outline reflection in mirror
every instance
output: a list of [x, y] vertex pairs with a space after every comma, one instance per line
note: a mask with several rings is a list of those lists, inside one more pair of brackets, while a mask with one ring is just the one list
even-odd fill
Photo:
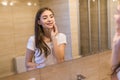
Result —
[[[34, 32], [34, 21], [35, 15], [38, 9], [42, 7], [48, 6], [48, 7], [52, 8], [55, 13], [55, 16], [59, 31], [66, 34], [67, 39], [67, 43], [65, 53], [65, 61], [77, 58], [81, 56], [85, 56], [97, 53], [98, 52], [108, 49], [110, 44], [107, 42], [111, 42], [110, 32], [108, 26], [113, 25], [114, 25], [107, 16], [111, 17], [113, 13], [115, 8], [110, 10], [109, 10], [108, 6], [112, 6], [110, 7], [116, 6], [117, 0], [116, 2], [112, 2], [112, 0], [79, 0], [75, 0], [73, 4], [73, 1], [72, 3], [67, 0], [5, 0], [7, 1], [0, 0], [0, 40], [1, 38], [0, 45], [0, 53], [1, 51], [0, 58], [0, 64], [3, 66], [0, 66], [0, 77], [3, 77], [14, 74], [15, 74], [17, 70], [19, 74], [20, 73], [22, 72], [16, 69], [21, 69], [21, 65], [25, 66], [21, 62], [21, 58], [24, 64], [25, 59], [26, 47], [28, 39]], [[107, 12], [111, 10], [111, 15]], [[113, 31], [111, 30], [111, 35]], [[16, 65], [15, 67], [15, 63], [16, 63]], [[17, 64], [17, 63], [21, 63], [19, 64]], [[16, 66], [20, 66], [18, 67], [16, 67]], [[107, 3], [109, 2], [110, 4]]]
[[[51, 8], [47, 7], [43, 7], [41, 8], [37, 11], [37, 13], [35, 17], [35, 23], [34, 27], [36, 29], [34, 29], [35, 31], [34, 35], [30, 36], [30, 37], [27, 44], [26, 56], [25, 63], [26, 63], [26, 67], [28, 71], [31, 70], [38, 68], [42, 68], [49, 65], [60, 63], [64, 61], [64, 57], [67, 40], [66, 42], [66, 35], [62, 33], [58, 32], [58, 26], [56, 24], [53, 10]], [[34, 61], [32, 61], [33, 59], [34, 57]]]
[[98, 51], [102, 51], [108, 49], [108, 23], [107, 14], [108, 16], [107, 11], [108, 11], [107, 8], [107, 0], [93, 0], [95, 1], [89, 0], [79, 0], [80, 2], [80, 6], [79, 4], [80, 8], [79, 7], [80, 11], [79, 9], [80, 13], [80, 40], [81, 46], [80, 44], [81, 51], [81, 55], [85, 56], [88, 55], [94, 54], [100, 52]]
[[[35, 15], [39, 8], [46, 6], [51, 7], [54, 11], [55, 12], [56, 24], [61, 27], [58, 27], [58, 28], [60, 32], [66, 34], [67, 36], [67, 42], [66, 49], [65, 60], [73, 59], [72, 58], [71, 40], [71, 37], [69, 23], [69, 15], [66, 14], [69, 14], [68, 6], [67, 4], [69, 3], [65, 3], [65, 5], [61, 7], [60, 5], [63, 4], [65, 2], [63, 1], [57, 1], [53, 2], [51, 1], [48, 2], [49, 4], [46, 3], [46, 1], [32, 0], [12, 0], [4, 1], [0, 0], [1, 4], [0, 5], [0, 23], [1, 27], [0, 32], [1, 39], [0, 46], [1, 47], [0, 62], [2, 66], [0, 66], [0, 77], [3, 77], [17, 73], [20, 73], [27, 70], [24, 70], [26, 69], [21, 66], [23, 66], [25, 67], [25, 59], [26, 47], [28, 40], [29, 37], [34, 34], [34, 23]], [[59, 4], [59, 6], [49, 6], [49, 5], [53, 4], [57, 4], [55, 3]], [[64, 7], [66, 11], [64, 13], [62, 10]], [[58, 12], [58, 8], [60, 9]], [[65, 16], [67, 17], [64, 17]]]

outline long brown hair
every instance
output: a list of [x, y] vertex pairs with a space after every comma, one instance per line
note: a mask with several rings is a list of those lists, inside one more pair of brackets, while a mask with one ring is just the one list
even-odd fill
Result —
[[41, 15], [44, 11], [48, 10], [52, 12], [54, 14], [52, 10], [50, 8], [46, 7], [39, 9], [36, 15], [35, 20], [35, 44], [36, 48], [40, 49], [40, 55], [44, 52], [46, 58], [50, 53], [51, 51], [47, 44], [44, 42], [43, 38], [45, 35], [42, 25], [40, 25], [38, 24], [38, 20], [40, 20]]
[[116, 66], [115, 65], [113, 70], [112, 68], [112, 72], [111, 77], [116, 76], [118, 74], [116, 73], [120, 71], [118, 70], [120, 67], [120, 63], [118, 64]]

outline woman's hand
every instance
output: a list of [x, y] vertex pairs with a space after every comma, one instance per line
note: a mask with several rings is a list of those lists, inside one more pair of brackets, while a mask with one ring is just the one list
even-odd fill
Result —
[[118, 79], [116, 74], [114, 74], [113, 76], [112, 74], [111, 80], [118, 80]]
[[58, 32], [57, 25], [55, 24], [54, 23], [53, 28], [51, 31], [51, 38], [55, 37], [56, 36]]

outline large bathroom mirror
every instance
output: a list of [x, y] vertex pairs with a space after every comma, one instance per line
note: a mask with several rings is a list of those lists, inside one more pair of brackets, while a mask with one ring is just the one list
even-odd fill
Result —
[[52, 8], [55, 13], [55, 17], [58, 28], [60, 32], [65, 33], [67, 37], [67, 41], [65, 57], [65, 61], [83, 57], [91, 55], [101, 53], [99, 52], [107, 50], [111, 48], [111, 43], [112, 37], [114, 33], [114, 28], [110, 27], [114, 25], [113, 19], [112, 18], [115, 11], [116, 5], [119, 2], [116, 0], [0, 0], [0, 65], [1, 63], [0, 70], [0, 77], [3, 77], [11, 75], [16, 74], [16, 68], [15, 59], [22, 56], [25, 56], [27, 42], [29, 37], [34, 34], [34, 18], [37, 11], [40, 7], [48, 6], [48, 7]]

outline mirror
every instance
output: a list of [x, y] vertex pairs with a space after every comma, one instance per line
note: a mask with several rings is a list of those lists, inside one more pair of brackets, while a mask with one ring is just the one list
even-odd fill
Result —
[[106, 16], [110, 16], [111, 19], [115, 9], [107, 7], [109, 6], [116, 7], [117, 1], [115, 2], [108, 0], [78, 0], [71, 2], [73, 1], [63, 0], [9, 0], [3, 1], [5, 0], [0, 0], [0, 29], [0, 53], [1, 51], [0, 58], [0, 62], [2, 66], [0, 66], [0, 77], [2, 77], [10, 75], [15, 74], [15, 64], [13, 64], [13, 58], [17, 58], [16, 57], [25, 55], [26, 47], [28, 39], [32, 34], [33, 36], [34, 28], [34, 17], [37, 11], [40, 7], [47, 6], [52, 8], [55, 13], [56, 22], [59, 27], [58, 26], [59, 31], [65, 33], [67, 37], [67, 44], [66, 49], [65, 60], [69, 60], [74, 59], [81, 57], [83, 57], [97, 53], [101, 51], [103, 51], [110, 48], [111, 42], [112, 37], [111, 37], [114, 32], [113, 28], [108, 29], [108, 26], [114, 25], [114, 23], [110, 21], [109, 17]]
[[108, 1], [106, 0], [79, 0], [80, 4], [79, 4], [80, 20], [80, 39], [81, 47], [80, 45], [81, 50], [81, 54], [84, 56], [94, 54], [100, 52], [98, 51], [103, 51], [108, 49], [109, 48], [108, 45], [109, 44], [108, 41], [109, 40], [108, 37], [109, 36], [108, 31], [109, 33], [108, 28], [108, 16], [107, 18], [108, 12], [107, 14], [108, 8], [108, 4], [107, 6]]

